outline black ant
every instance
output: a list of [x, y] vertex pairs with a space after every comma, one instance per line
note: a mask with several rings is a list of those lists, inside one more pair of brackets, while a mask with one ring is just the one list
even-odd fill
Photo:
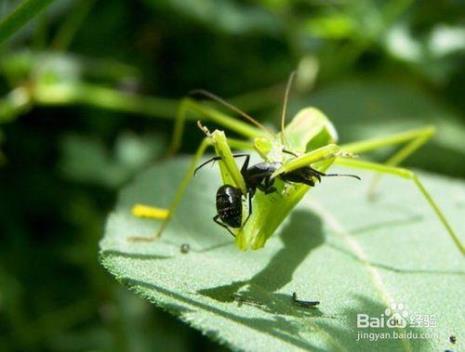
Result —
[[[243, 194], [239, 188], [227, 184], [220, 186], [216, 194], [216, 201], [217, 215], [214, 216], [213, 221], [224, 228], [235, 237], [235, 235], [230, 228], [240, 228], [242, 225], [242, 196], [247, 196], [248, 200], [248, 215], [244, 223], [246, 223], [252, 213], [252, 199], [258, 189], [266, 194], [275, 193], [274, 181], [271, 177], [274, 172], [282, 165], [277, 162], [260, 162], [249, 167], [250, 154], [234, 154], [233, 158], [246, 157], [240, 171], [246, 185], [247, 193]], [[356, 178], [360, 180], [359, 176], [344, 174], [327, 174], [319, 171], [309, 166], [305, 166], [287, 173], [283, 173], [278, 176], [281, 180], [287, 183], [301, 183], [313, 187], [316, 179], [321, 183], [321, 177], [332, 176], [346, 176]], [[204, 166], [212, 162], [221, 160], [221, 157], [217, 156], [211, 158], [200, 165], [195, 169], [194, 174]], [[283, 152], [297, 157], [297, 155], [284, 149]]]
[[[228, 230], [234, 237], [235, 235], [229, 228], [240, 228], [242, 224], [242, 192], [239, 188], [225, 184], [218, 189], [216, 196], [216, 201], [217, 215], [212, 219], [218, 224]], [[246, 157], [241, 169], [241, 173], [245, 182], [247, 190], [246, 194], [248, 199], [249, 211], [246, 222], [252, 213], [252, 199], [258, 189], [267, 194], [271, 193], [277, 190], [272, 186], [274, 182], [270, 179], [272, 174], [278, 167], [279, 163], [268, 163], [264, 162], [253, 165], [249, 168], [250, 154], [236, 154], [232, 157]], [[221, 160], [221, 157], [216, 156], [206, 161], [196, 168], [194, 174], [202, 167], [211, 162]]]

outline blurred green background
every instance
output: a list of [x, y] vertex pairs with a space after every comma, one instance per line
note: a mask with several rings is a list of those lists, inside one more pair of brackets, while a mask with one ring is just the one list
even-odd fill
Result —
[[[277, 126], [284, 85], [290, 72], [297, 68], [299, 76], [292, 93], [290, 114], [305, 106], [316, 105], [335, 121], [342, 142], [395, 132], [432, 123], [440, 129], [437, 138], [407, 161], [407, 165], [457, 177], [465, 178], [465, 7], [462, 1], [416, 1], [206, 0], [80, 1], [56, 0], [0, 46], [0, 254], [0, 351], [179, 351], [223, 349], [162, 311], [130, 293], [109, 276], [98, 263], [98, 242], [102, 235], [105, 218], [114, 205], [118, 190], [138, 172], [163, 157], [167, 149], [178, 102], [190, 89], [203, 88], [227, 98], [262, 121]], [[192, 153], [202, 136], [192, 122], [186, 130], [182, 153]], [[7, 16], [21, 2], [0, 0], [0, 18]]]

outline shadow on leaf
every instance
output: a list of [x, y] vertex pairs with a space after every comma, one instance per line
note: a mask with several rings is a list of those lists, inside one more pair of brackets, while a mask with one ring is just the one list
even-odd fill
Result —
[[[321, 220], [314, 214], [306, 210], [296, 210], [292, 215], [290, 221], [281, 232], [280, 236], [283, 246], [271, 259], [266, 266], [249, 280], [237, 281], [227, 285], [201, 290], [197, 292], [221, 302], [231, 302], [236, 301], [248, 304], [252, 304], [267, 312], [297, 316], [320, 316], [321, 314], [317, 308], [305, 309], [292, 303], [292, 291], [288, 294], [275, 294], [275, 292], [291, 282], [295, 271], [308, 256], [311, 251], [324, 243]], [[302, 231], [302, 229], [310, 229], [310, 233]]]

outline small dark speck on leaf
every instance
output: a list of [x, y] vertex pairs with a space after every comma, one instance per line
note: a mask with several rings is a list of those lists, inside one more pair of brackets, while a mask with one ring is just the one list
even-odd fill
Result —
[[190, 245], [186, 243], [182, 243], [184, 244], [181, 244], [180, 249], [181, 253], [185, 254], [189, 253], [190, 249]]
[[449, 337], [449, 341], [453, 344], [455, 344], [457, 339], [456, 340], [456, 336], [452, 335]]
[[298, 301], [296, 292], [293, 292], [292, 297], [293, 303], [302, 307], [307, 308], [315, 307], [321, 303], [318, 301], [307, 301], [299, 300]]

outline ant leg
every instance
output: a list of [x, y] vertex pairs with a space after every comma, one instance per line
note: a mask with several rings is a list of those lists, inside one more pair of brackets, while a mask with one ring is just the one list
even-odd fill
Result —
[[[216, 156], [209, 159], [198, 166], [194, 171], [194, 175], [203, 167], [208, 164], [222, 159], [222, 157], [218, 156]], [[247, 169], [250, 156], [249, 154], [233, 154], [233, 158], [244, 157], [245, 155], [246, 159], [242, 168], [243, 169], [245, 165], [246, 169]]]
[[237, 157], [245, 156], [245, 159], [243, 164], [241, 168], [241, 174], [244, 176], [248, 168], [250, 157], [250, 155], [248, 154], [237, 154], [232, 156]]
[[213, 217], [213, 221], [219, 225], [224, 228], [235, 238], [236, 236], [230, 229], [230, 228], [219, 220], [217, 219], [219, 219], [219, 215], [217, 215]]
[[319, 181], [317, 182], [321, 182], [321, 176], [325, 176], [327, 175], [315, 169], [310, 166], [302, 170], [307, 174], [305, 175], [307, 179], [313, 177], [314, 177]]
[[263, 181], [263, 183], [259, 184], [257, 187], [259, 190], [266, 194], [268, 194], [276, 192], [276, 187], [273, 187], [274, 183], [274, 179], [270, 179], [272, 178], [269, 176], [267, 176]]
[[221, 158], [220, 156], [216, 156], [209, 159], [198, 166], [194, 171], [194, 177], [198, 171], [199, 170], [206, 165], [212, 162], [214, 162], [222, 159]]
[[311, 168], [311, 169], [314, 174], [313, 176], [315, 176], [321, 183], [321, 176], [326, 177], [350, 177], [360, 180], [362, 179], [357, 175], [349, 174], [331, 173], [327, 173], [321, 172], [315, 169]]
[[299, 183], [305, 184], [309, 186], [314, 187], [315, 185], [315, 181], [311, 178], [314, 177], [321, 179], [314, 173], [310, 171], [313, 169], [305, 167], [307, 168], [303, 169], [299, 169], [288, 173], [282, 174], [281, 173], [280, 177], [284, 182]]

